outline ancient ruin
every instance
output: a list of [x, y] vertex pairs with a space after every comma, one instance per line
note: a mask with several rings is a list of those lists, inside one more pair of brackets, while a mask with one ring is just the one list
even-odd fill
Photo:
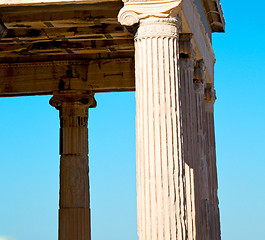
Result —
[[60, 122], [60, 179], [59, 240], [91, 240], [88, 162], [88, 130], [87, 125], [89, 108], [96, 107], [95, 94], [101, 92], [135, 91], [136, 99], [137, 210], [138, 232], [139, 240], [221, 240], [217, 187], [217, 178], [213, 111], [216, 97], [214, 87], [214, 69], [215, 57], [211, 42], [213, 32], [224, 32], [225, 23], [219, 0], [127, 0], [123, 2], [119, 0], [0, 0], [0, 97], [43, 95], [52, 95], [50, 105], [59, 110]]

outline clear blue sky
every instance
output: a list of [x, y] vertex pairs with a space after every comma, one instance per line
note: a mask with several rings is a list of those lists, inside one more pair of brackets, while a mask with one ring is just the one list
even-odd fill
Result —
[[[265, 124], [265, 99], [264, 95], [265, 83], [265, 46], [264, 1], [258, 0], [252, 3], [245, 0], [237, 1], [221, 0], [227, 24], [225, 34], [214, 34], [213, 44], [217, 60], [215, 71], [215, 84], [218, 98], [215, 107], [215, 116], [220, 208], [221, 214], [222, 240], [265, 240]], [[0, 238], [5, 235], [13, 240], [57, 240], [57, 229], [59, 158], [58, 152], [59, 130], [58, 111], [48, 105], [50, 96], [44, 97], [10, 98], [0, 98], [0, 127], [0, 148], [1, 152], [0, 171]], [[92, 215], [92, 232], [93, 240], [137, 240], [135, 169], [135, 104], [134, 93], [112, 93], [110, 94], [96, 94], [98, 108], [90, 110], [89, 129], [91, 201]]]

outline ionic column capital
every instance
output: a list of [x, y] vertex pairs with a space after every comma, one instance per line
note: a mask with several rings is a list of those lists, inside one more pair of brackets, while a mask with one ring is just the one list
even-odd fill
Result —
[[193, 34], [191, 33], [181, 33], [179, 36], [179, 52], [180, 58], [189, 58], [194, 60], [194, 66], [195, 64], [195, 51], [192, 44], [192, 40]]
[[[187, 70], [193, 73], [194, 75], [195, 56], [195, 51], [192, 45], [192, 40], [193, 34], [191, 33], [182, 33], [180, 34], [179, 35], [179, 50], [180, 64], [180, 68], [184, 70]], [[193, 79], [193, 76], [192, 77]]]
[[91, 91], [80, 91], [66, 90], [64, 91], [56, 91], [53, 96], [50, 100], [49, 102], [51, 106], [55, 107], [58, 110], [60, 110], [62, 105], [67, 104], [72, 104], [76, 105], [85, 106], [88, 108], [92, 108], [96, 107], [97, 104], [95, 99], [94, 97], [94, 93]]
[[194, 76], [193, 80], [194, 82], [195, 93], [204, 95], [204, 90], [206, 82], [205, 71], [204, 61], [200, 60], [196, 62], [194, 72]]
[[151, 17], [154, 18], [176, 18], [179, 13], [181, 5], [181, 4], [183, 0], [162, 0], [158, 1], [154, 0], [150, 1], [128, 0], [130, 1], [124, 0], [124, 6], [120, 11], [118, 15], [118, 20], [122, 25], [129, 26], [139, 23], [140, 20], [146, 19]]
[[213, 112], [213, 106], [217, 98], [216, 97], [216, 92], [214, 88], [213, 84], [207, 84], [205, 90], [204, 96], [205, 106], [205, 111], [208, 112]]
[[209, 103], [214, 104], [217, 98], [216, 97], [216, 92], [214, 88], [213, 84], [207, 84], [205, 90], [205, 94], [204, 99], [206, 103]]

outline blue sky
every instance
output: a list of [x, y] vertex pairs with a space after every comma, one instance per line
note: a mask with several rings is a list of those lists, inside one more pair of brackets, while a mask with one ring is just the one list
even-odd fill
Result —
[[[217, 60], [215, 68], [215, 85], [217, 93], [217, 100], [215, 106], [215, 116], [218, 172], [222, 235], [222, 240], [265, 240], [265, 172], [265, 140], [264, 136], [265, 104], [264, 92], [265, 86], [265, 43], [264, 2], [260, 0], [251, 3], [245, 0], [238, 1], [221, 0], [227, 24], [225, 34], [213, 34], [213, 45]], [[58, 152], [59, 134], [59, 126], [58, 111], [48, 105], [50, 96], [43, 97], [0, 98], [0, 119], [0, 147], [1, 152], [0, 173], [0, 240], [5, 236], [13, 240], [52, 240], [57, 238], [57, 220], [59, 183], [59, 156]], [[89, 124], [90, 172], [93, 240], [137, 240], [135, 169], [135, 104], [134, 93], [112, 93], [110, 94], [96, 94], [98, 107], [90, 110]]]
[[264, 1], [259, 0], [252, 3], [246, 0], [240, 1], [235, 1], [221, 0], [227, 23], [226, 28], [226, 34], [214, 34], [214, 38], [213, 45], [217, 60], [215, 71], [215, 84], [217, 92], [217, 99], [215, 111], [216, 134], [219, 184], [219, 196], [221, 213], [222, 235], [224, 240], [236, 239], [245, 240], [258, 240], [265, 239], [265, 221], [264, 217], [265, 211], [265, 192], [264, 188], [265, 178], [265, 137], [264, 139], [265, 129], [264, 123], [265, 115], [265, 100], [264, 96], [265, 82], [265, 49], [264, 45], [265, 33], [264, 13], [263, 9], [264, 5]]

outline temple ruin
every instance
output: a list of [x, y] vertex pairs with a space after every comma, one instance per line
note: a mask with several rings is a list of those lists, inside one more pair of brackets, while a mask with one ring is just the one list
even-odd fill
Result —
[[88, 159], [88, 130], [87, 125], [89, 108], [96, 107], [95, 94], [102, 92], [110, 92], [135, 91], [136, 101], [136, 144], [137, 208], [138, 235], [140, 240], [221, 240], [219, 209], [218, 205], [214, 121], [213, 113], [215, 100], [214, 75], [215, 56], [212, 46], [212, 32], [224, 32], [225, 22], [219, 0], [124, 0], [62, 0], [0, 0], [0, 97], [51, 95], [50, 105], [59, 110], [60, 124], [60, 190], [59, 213], [59, 240], [91, 240]]

